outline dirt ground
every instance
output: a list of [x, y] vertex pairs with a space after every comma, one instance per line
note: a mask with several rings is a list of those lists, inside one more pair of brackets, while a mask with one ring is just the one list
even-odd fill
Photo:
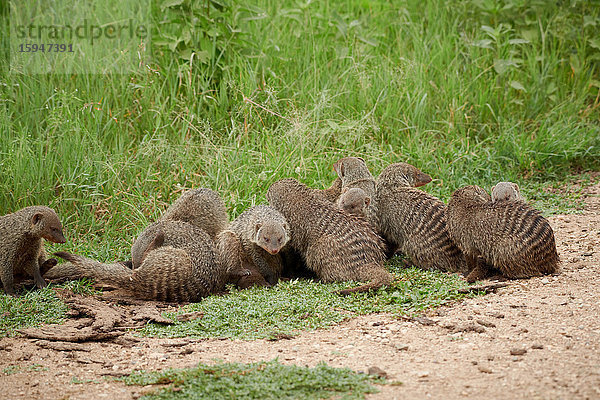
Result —
[[563, 264], [560, 275], [515, 281], [494, 293], [430, 311], [426, 318], [418, 321], [402, 320], [383, 314], [355, 318], [330, 329], [302, 333], [291, 340], [265, 341], [162, 339], [144, 338], [137, 342], [124, 340], [121, 344], [92, 342], [76, 345], [77, 350], [64, 351], [48, 348], [48, 342], [22, 338], [5, 338], [0, 341], [0, 370], [13, 369], [16, 373], [0, 375], [1, 399], [135, 399], [152, 388], [131, 387], [104, 377], [121, 376], [135, 369], [152, 370], [195, 366], [199, 362], [212, 362], [216, 359], [239, 362], [253, 362], [278, 358], [281, 363], [312, 366], [322, 361], [334, 367], [348, 367], [356, 371], [366, 371], [371, 367], [379, 367], [392, 380], [402, 384], [382, 386], [378, 394], [370, 395], [370, 399], [477, 398], [514, 399], [600, 399], [600, 236], [600, 182], [586, 189], [585, 210], [582, 215], [558, 215], [550, 218]]

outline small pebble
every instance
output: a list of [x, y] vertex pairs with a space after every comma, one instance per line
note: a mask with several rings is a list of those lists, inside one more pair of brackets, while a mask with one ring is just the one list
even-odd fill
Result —
[[368, 374], [384, 378], [386, 378], [389, 376], [388, 375], [385, 371], [380, 368], [376, 366], [372, 366], [368, 368]]
[[510, 350], [510, 354], [513, 355], [523, 355], [527, 353], [527, 350], [523, 348], [513, 348]]
[[542, 349], [545, 347], [541, 344], [536, 343], [532, 345], [531, 348], [534, 349]]
[[492, 372], [493, 371], [489, 368], [484, 366], [479, 365], [481, 366], [478, 366], [478, 370], [483, 373], [491, 374]]
[[481, 320], [483, 319], [478, 319], [476, 322], [481, 325], [487, 327], [495, 327], [497, 326], [493, 323], [489, 321]]

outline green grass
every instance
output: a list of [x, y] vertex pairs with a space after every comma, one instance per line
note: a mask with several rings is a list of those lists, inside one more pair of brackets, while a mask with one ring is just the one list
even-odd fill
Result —
[[53, 291], [49, 289], [29, 291], [17, 297], [8, 296], [4, 294], [0, 294], [0, 331], [0, 337], [8, 335], [12, 336], [16, 334], [15, 330], [30, 327], [36, 327], [43, 324], [54, 323], [60, 323], [64, 321], [67, 307], [60, 299], [58, 299]]
[[[280, 283], [272, 288], [255, 288], [239, 291], [233, 290], [233, 294], [226, 296], [211, 296], [201, 302], [182, 307], [178, 313], [200, 311], [205, 315], [201, 318], [186, 322], [178, 322], [170, 326], [155, 324], [148, 324], [140, 331], [144, 335], [163, 337], [216, 337], [246, 339], [271, 338], [280, 335], [295, 335], [302, 331], [331, 327], [342, 321], [355, 316], [373, 313], [385, 312], [397, 315], [412, 315], [466, 296], [458, 293], [457, 289], [467, 286], [465, 282], [459, 275], [425, 271], [415, 268], [402, 269], [392, 266], [398, 281], [387, 288], [380, 289], [373, 293], [354, 294], [347, 297], [336, 295], [335, 290], [351, 287], [356, 284], [351, 282], [328, 284], [306, 280], [293, 280]], [[165, 314], [174, 320], [177, 314]]]
[[354, 372], [346, 368], [333, 368], [321, 363], [313, 368], [294, 366], [286, 366], [274, 361], [251, 364], [219, 363], [212, 365], [200, 364], [196, 368], [181, 370], [172, 370], [150, 373], [135, 373], [123, 380], [130, 385], [169, 385], [142, 398], [145, 399], [261, 399], [319, 399], [328, 398], [363, 399], [367, 393], [373, 393], [377, 391], [371, 384], [376, 383], [384, 383], [382, 379]]
[[[62, 219], [68, 244], [48, 246], [51, 251], [64, 250], [103, 260], [128, 259], [132, 241], [149, 222], [154, 221], [185, 188], [207, 186], [220, 192], [233, 219], [249, 206], [263, 202], [266, 189], [279, 178], [294, 177], [315, 188], [327, 187], [335, 177], [331, 166], [340, 156], [363, 156], [375, 176], [390, 162], [405, 161], [415, 165], [435, 178], [424, 189], [446, 201], [455, 188], [472, 183], [488, 188], [502, 180], [517, 181], [526, 197], [547, 215], [580, 208], [577, 192], [566, 195], [546, 190], [569, 182], [572, 173], [600, 169], [600, 5], [584, 0], [560, 1], [483, 0], [419, 1], [353, 0], [341, 3], [295, 1], [184, 1], [152, 0], [153, 37], [150, 57], [131, 74], [56, 74], [28, 75], [10, 72], [9, 10], [6, 2], [0, 2], [0, 216], [35, 203], [54, 207]], [[433, 274], [409, 290], [400, 285], [363, 298], [338, 299], [330, 293], [339, 286], [291, 281], [269, 291], [254, 290], [220, 298], [210, 298], [187, 309], [203, 309], [216, 330], [196, 331], [195, 335], [235, 336], [241, 333], [218, 323], [226, 308], [247, 301], [229, 320], [233, 325], [251, 314], [248, 336], [265, 337], [279, 331], [292, 331], [330, 325], [349, 315], [377, 311], [413, 312], [453, 297], [451, 289], [432, 289], [447, 278]], [[17, 327], [61, 317], [61, 307], [47, 290], [25, 295], [37, 299], [30, 302], [0, 296], [1, 312], [8, 313], [2, 335]], [[303, 306], [293, 296], [316, 297], [304, 321], [287, 319], [281, 305], [290, 304], [302, 312]], [[147, 334], [182, 335], [194, 330], [189, 322], [169, 328], [148, 327]], [[253, 301], [264, 303], [268, 301], [276, 316], [261, 315]], [[34, 312], [45, 305], [54, 303], [52, 311]], [[400, 272], [420, 278], [419, 271]]]
[[[68, 308], [64, 302], [57, 297], [52, 285], [41, 290], [33, 289], [29, 291], [25, 290], [16, 297], [10, 296], [0, 293], [0, 337], [9, 336], [13, 336], [17, 334], [16, 330], [31, 327], [38, 327], [44, 324], [51, 324], [64, 322]], [[94, 293], [93, 289], [90, 282], [86, 280], [81, 280], [60, 285], [59, 287], [68, 289], [76, 293], [87, 295]]]
[[[326, 187], [333, 179], [332, 163], [343, 155], [363, 156], [376, 176], [389, 162], [406, 161], [415, 164], [435, 179], [424, 189], [446, 201], [456, 187], [474, 183], [488, 188], [500, 180], [515, 180], [531, 199], [545, 182], [563, 181], [572, 171], [600, 168], [600, 51], [595, 33], [600, 26], [600, 6], [581, 0], [548, 4], [540, 1], [415, 1], [355, 0], [338, 4], [289, 0], [274, 3], [263, 0], [218, 3], [183, 1], [182, 6], [167, 6], [167, 0], [152, 0], [153, 35], [151, 60], [130, 75], [37, 75], [7, 74], [9, 57], [0, 57], [0, 214], [34, 204], [48, 204], [60, 213], [69, 243], [59, 248], [105, 259], [126, 257], [133, 238], [187, 187], [208, 186], [222, 194], [232, 218], [252, 204], [263, 202], [267, 187], [277, 179], [292, 176], [314, 187]], [[0, 8], [0, 31], [8, 33], [8, 9]], [[1, 41], [4, 54], [10, 55], [7, 34]], [[558, 209], [552, 200], [546, 202], [549, 213]], [[188, 62], [192, 50], [197, 54], [196, 63]]]
[[[148, 324], [137, 332], [141, 335], [159, 337], [231, 338], [250, 340], [262, 338], [275, 338], [281, 335], [295, 335], [303, 331], [331, 327], [351, 317], [372, 313], [387, 312], [398, 316], [418, 314], [425, 310], [463, 298], [468, 295], [458, 293], [457, 289], [467, 286], [464, 280], [456, 274], [424, 271], [416, 268], [400, 268], [399, 259], [395, 258], [388, 265], [397, 278], [392, 286], [370, 293], [361, 293], [343, 297], [336, 294], [336, 290], [351, 287], [357, 284], [352, 282], [328, 284], [301, 279], [282, 282], [271, 288], [253, 288], [238, 291], [232, 288], [229, 295], [208, 297], [200, 302], [181, 307], [176, 313], [164, 314], [175, 321], [174, 325]], [[0, 313], [3, 317], [0, 323], [0, 337], [15, 335], [17, 329], [64, 321], [67, 309], [64, 303], [58, 299], [51, 287], [24, 293], [16, 298], [0, 294]], [[94, 291], [87, 280], [71, 282], [63, 286], [78, 293], [90, 294]], [[204, 317], [185, 322], [176, 321], [175, 315], [200, 310]]]

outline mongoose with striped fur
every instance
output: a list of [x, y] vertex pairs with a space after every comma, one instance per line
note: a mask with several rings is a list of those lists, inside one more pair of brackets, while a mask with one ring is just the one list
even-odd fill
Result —
[[390, 165], [383, 170], [378, 178], [376, 200], [378, 205], [380, 233], [391, 247], [391, 255], [398, 249], [408, 256], [414, 265], [424, 269], [452, 272], [466, 272], [466, 265], [464, 257], [460, 250], [451, 240], [447, 230], [446, 211], [446, 205], [439, 199], [414, 187], [422, 185], [432, 180], [429, 176], [410, 164], [404, 163], [398, 163]]
[[471, 282], [488, 277], [491, 267], [499, 270], [504, 277], [512, 279], [523, 278], [558, 272], [560, 262], [555, 243], [553, 231], [548, 222], [539, 212], [523, 202], [513, 201], [492, 201], [481, 193], [486, 191], [475, 185], [461, 188], [454, 192], [448, 205], [448, 230], [452, 239], [464, 253], [470, 270], [467, 280]]
[[154, 237], [147, 247], [140, 267], [132, 270], [120, 263], [104, 264], [91, 259], [62, 252], [55, 254], [70, 262], [55, 266], [45, 275], [50, 279], [70, 279], [89, 278], [127, 291], [137, 298], [174, 302], [194, 302], [214, 293], [222, 292], [229, 274], [219, 260], [213, 239], [201, 229], [187, 222], [166, 220], [157, 223]]
[[362, 286], [340, 291], [341, 294], [372, 290], [391, 283], [394, 277], [383, 267], [384, 256], [382, 240], [367, 222], [359, 218], [353, 217], [340, 210], [333, 204], [313, 195], [311, 189], [293, 179], [289, 178], [274, 182], [268, 190], [266, 197], [270, 205], [280, 212], [285, 218], [290, 228], [290, 238], [289, 245], [300, 254], [307, 268], [315, 273], [319, 279], [325, 282], [355, 280], [369, 283]]
[[349, 214], [359, 217], [366, 218], [366, 213], [371, 201], [371, 199], [363, 189], [357, 187], [353, 188], [347, 188], [343, 189], [341, 194], [336, 203], [339, 209], [343, 210]]
[[56, 263], [55, 259], [46, 260], [46, 254], [43, 248], [43, 239], [56, 243], [66, 243], [63, 233], [62, 226], [56, 213], [53, 209], [43, 206], [31, 206], [10, 214], [0, 217], [0, 275], [5, 293], [15, 296], [14, 283], [15, 275], [27, 275], [33, 277], [35, 283], [38, 288], [46, 287], [46, 283], [40, 272]]
[[[224, 262], [228, 264], [228, 270], [239, 270], [243, 267], [231, 265], [241, 263], [245, 260], [252, 265], [265, 279], [271, 285], [276, 284], [281, 276], [283, 265], [280, 250], [289, 242], [289, 227], [284, 217], [274, 208], [264, 205], [258, 205], [247, 210], [238, 216], [217, 238], [218, 248]], [[225, 232], [232, 232], [235, 238], [225, 234]], [[235, 243], [236, 237], [239, 243]]]
[[492, 187], [491, 193], [491, 197], [492, 201], [518, 201], [525, 202], [525, 198], [520, 193], [519, 187], [516, 183], [510, 182], [500, 182]]
[[[229, 221], [224, 202], [216, 192], [207, 188], [190, 189], [182, 194], [165, 212], [158, 221], [165, 221], [170, 220], [187, 222], [205, 231], [215, 241], [217, 234], [227, 228]], [[142, 255], [145, 254], [147, 247], [154, 238], [156, 234], [156, 223], [148, 226], [138, 237], [132, 245], [132, 268], [140, 268], [142, 261]]]

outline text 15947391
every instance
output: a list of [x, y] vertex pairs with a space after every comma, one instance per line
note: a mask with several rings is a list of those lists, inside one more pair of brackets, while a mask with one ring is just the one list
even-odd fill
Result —
[[36, 52], [42, 52], [51, 53], [49, 52], [65, 53], [63, 52], [73, 53], [73, 44], [43, 43], [39, 44], [35, 43], [25, 43], [19, 45], [19, 52], [23, 53]]

